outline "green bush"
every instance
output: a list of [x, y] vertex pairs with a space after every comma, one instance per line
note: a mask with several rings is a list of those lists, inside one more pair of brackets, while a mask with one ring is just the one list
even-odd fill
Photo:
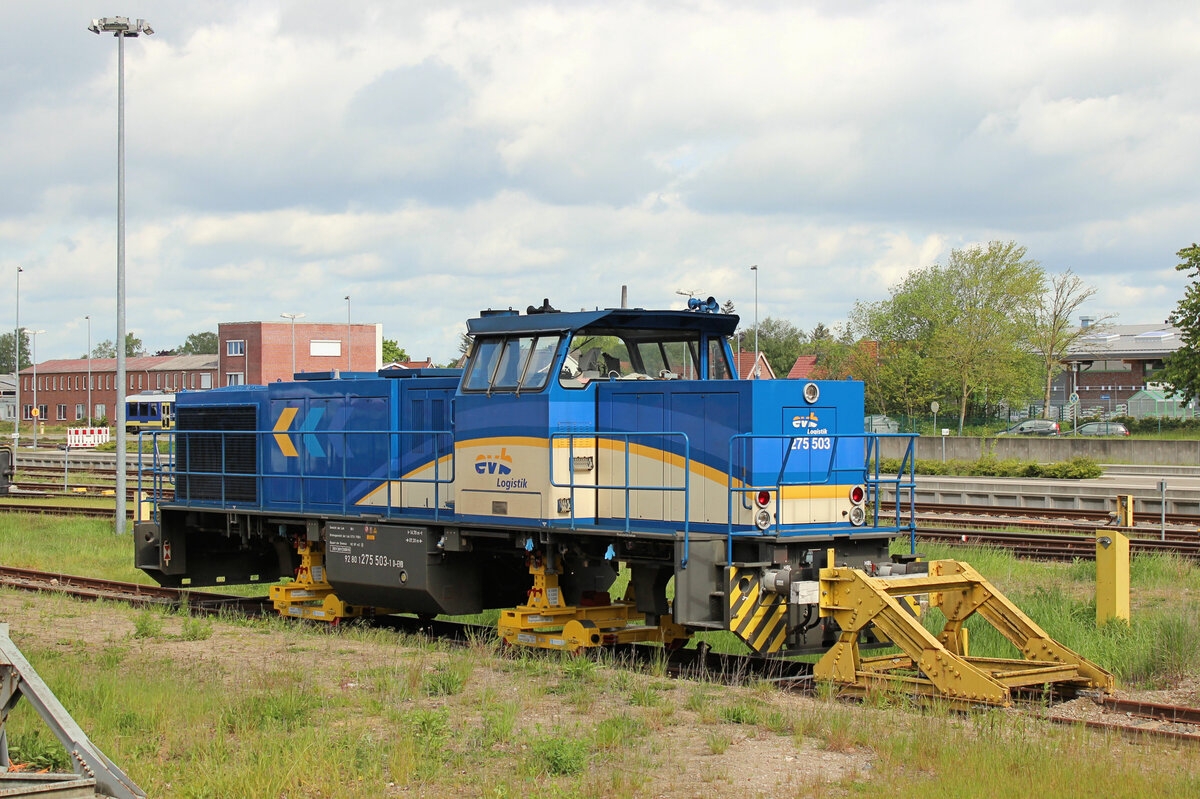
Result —
[[530, 748], [528, 763], [529, 770], [534, 774], [563, 775], [572, 775], [582, 772], [587, 765], [589, 758], [588, 742], [585, 738], [571, 737], [573, 733], [560, 730], [552, 734], [533, 741]]
[[1132, 434], [1166, 432], [1170, 431], [1175, 432], [1200, 433], [1200, 419], [1193, 418], [1155, 417], [1135, 418], [1127, 416], [1120, 416], [1112, 418], [1112, 421], [1124, 424]]
[[[1093, 459], [1079, 456], [1068, 461], [1050, 464], [1040, 464], [1036, 462], [1013, 459], [999, 459], [991, 455], [985, 455], [976, 460], [968, 461], [954, 459], [945, 461], [918, 459], [914, 470], [917, 474], [971, 476], [1010, 477], [1042, 477], [1064, 479], [1092, 479], [1102, 475], [1103, 470]], [[900, 467], [900, 459], [884, 458], [880, 465], [880, 473], [896, 474]]]
[[134, 634], [134, 638], [158, 638], [163, 636], [163, 630], [164, 626], [162, 617], [156, 613], [150, 610], [143, 610], [135, 619], [134, 623], [135, 627]]
[[183, 640], [192, 641], [197, 641], [206, 640], [212, 636], [213, 631], [212, 624], [208, 621], [204, 619], [195, 617], [190, 617], [183, 622], [180, 636]]

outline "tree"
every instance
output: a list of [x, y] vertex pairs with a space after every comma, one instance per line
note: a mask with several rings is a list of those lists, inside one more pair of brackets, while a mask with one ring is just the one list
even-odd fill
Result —
[[[802, 351], [805, 340], [805, 334], [790, 321], [768, 317], [761, 322], [758, 329], [757, 345], [759, 350], [766, 358], [777, 376], [786, 376]], [[751, 328], [744, 333], [742, 342], [743, 351], [755, 347], [755, 329]]]
[[1073, 324], [1071, 320], [1076, 310], [1096, 294], [1096, 288], [1085, 285], [1082, 280], [1068, 269], [1065, 273], [1052, 277], [1049, 291], [1042, 294], [1034, 307], [1031, 346], [1038, 356], [1044, 374], [1043, 389], [1043, 418], [1049, 418], [1051, 388], [1054, 377], [1064, 369], [1062, 361], [1073, 345], [1083, 336], [1100, 332], [1113, 315], [1100, 316], [1090, 327], [1086, 328]]
[[[125, 353], [126, 357], [138, 357], [145, 354], [142, 340], [136, 337], [131, 331], [126, 334], [126, 344]], [[116, 358], [116, 349], [111, 339], [107, 339], [95, 345], [92, 355], [93, 358]]]
[[[1036, 376], [1027, 347], [1035, 305], [1042, 291], [1044, 274], [1038, 262], [1026, 258], [1026, 249], [1013, 242], [991, 242], [985, 246], [952, 251], [946, 263], [915, 270], [891, 290], [891, 298], [880, 303], [855, 305], [851, 323], [864, 337], [882, 342], [911, 343], [912, 364], [926, 367], [937, 392], [958, 405], [960, 434], [969, 403], [976, 392], [990, 393], [992, 397], [1025, 398], [1031, 394]], [[923, 386], [925, 379], [905, 382]]]
[[1200, 395], [1200, 245], [1194, 243], [1189, 247], [1185, 247], [1175, 254], [1183, 261], [1175, 267], [1177, 271], [1187, 271], [1192, 279], [1183, 296], [1166, 321], [1180, 330], [1182, 346], [1164, 359], [1163, 380], [1171, 385], [1182, 398], [1186, 402]]
[[809, 340], [813, 342], [833, 340], [833, 332], [822, 323], [818, 323], [808, 336]]
[[411, 360], [405, 350], [399, 346], [396, 340], [388, 339], [384, 338], [382, 344], [382, 359], [384, 363], [403, 362]]
[[720, 313], [725, 314], [732, 315], [736, 313], [734, 302], [730, 299], [725, 301], [721, 306]]
[[[10, 332], [0, 335], [0, 373], [13, 373], [14, 347], [14, 333]], [[20, 370], [32, 365], [30, 353], [30, 338], [26, 329], [22, 328], [20, 332], [20, 350], [19, 354]]]
[[218, 354], [218, 338], [216, 333], [211, 331], [202, 331], [188, 335], [184, 343], [176, 349], [176, 354], [183, 355]]

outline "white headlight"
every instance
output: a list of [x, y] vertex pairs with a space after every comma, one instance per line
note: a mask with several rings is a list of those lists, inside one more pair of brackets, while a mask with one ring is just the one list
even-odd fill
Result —
[[856, 526], [860, 526], [864, 524], [865, 520], [865, 512], [862, 506], [853, 506], [849, 513], [849, 518], [851, 523]]
[[771, 517], [770, 512], [764, 509], [760, 509], [755, 515], [755, 525], [761, 530], [765, 530], [769, 528], [771, 524]]

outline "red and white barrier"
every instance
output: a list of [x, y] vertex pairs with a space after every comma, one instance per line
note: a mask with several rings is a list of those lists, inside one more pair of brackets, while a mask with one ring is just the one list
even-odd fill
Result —
[[84, 448], [95, 447], [111, 440], [111, 432], [109, 428], [88, 428], [67, 428], [67, 445], [71, 448]]

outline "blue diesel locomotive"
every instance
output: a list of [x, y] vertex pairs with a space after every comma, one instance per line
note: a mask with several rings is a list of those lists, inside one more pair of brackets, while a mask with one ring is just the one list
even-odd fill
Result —
[[[467, 323], [473, 344], [464, 369], [301, 374], [292, 382], [183, 393], [176, 398], [175, 424], [173, 452], [153, 469], [154, 485], [174, 484], [173, 497], [156, 490], [152, 520], [136, 525], [136, 565], [164, 585], [198, 586], [295, 578], [270, 590], [282, 614], [333, 621], [366, 613], [466, 614], [501, 607], [500, 633], [510, 643], [569, 649], [620, 641], [653, 639], [676, 645], [696, 630], [731, 630], [758, 654], [795, 653], [828, 649], [837, 631], [817, 617], [818, 571], [829, 562], [869, 569], [890, 562], [888, 539], [912, 532], [908, 512], [881, 525], [875, 503], [879, 472], [870, 473], [879, 437], [863, 432], [863, 385], [856, 381], [737, 380], [728, 341], [739, 320], [698, 302], [692, 310], [611, 309], [558, 313], [546, 303], [525, 313], [489, 310]], [[609, 595], [622, 564], [630, 570], [628, 588], [620, 598]]]

